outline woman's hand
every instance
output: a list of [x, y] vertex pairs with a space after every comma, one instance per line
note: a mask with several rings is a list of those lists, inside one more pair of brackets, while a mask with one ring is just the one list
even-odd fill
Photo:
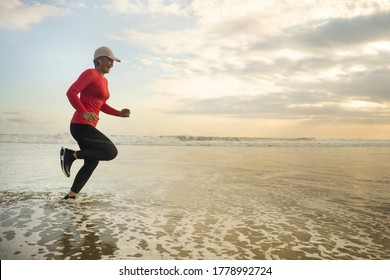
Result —
[[94, 112], [86, 112], [82, 114], [83, 118], [88, 121], [93, 123], [94, 122], [100, 119], [99, 118]]
[[130, 110], [128, 109], [122, 109], [120, 113], [120, 117], [129, 117], [130, 115]]

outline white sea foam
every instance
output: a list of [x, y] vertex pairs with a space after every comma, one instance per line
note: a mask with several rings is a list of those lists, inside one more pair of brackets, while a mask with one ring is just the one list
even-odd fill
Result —
[[0, 259], [387, 259], [390, 254], [390, 203], [389, 183], [390, 155], [387, 147], [323, 147], [319, 148], [285, 147], [258, 147], [118, 145], [119, 155], [114, 161], [101, 162], [77, 200], [67, 201], [62, 200], [82, 162], [78, 160], [72, 168], [72, 178], [65, 178], [59, 166], [59, 144], [2, 142], [0, 146]]
[[[327, 139], [305, 138], [258, 138], [236, 137], [220, 137], [198, 136], [188, 136], [184, 135], [174, 136], [143, 136], [121, 135], [108, 135], [116, 145], [139, 145], [162, 146], [203, 146], [246, 147], [390, 147], [390, 140], [354, 139]], [[30, 143], [53, 144], [69, 144], [75, 142], [67, 132], [63, 134], [48, 135], [32, 134], [27, 135], [21, 134], [0, 134], [0, 143]]]

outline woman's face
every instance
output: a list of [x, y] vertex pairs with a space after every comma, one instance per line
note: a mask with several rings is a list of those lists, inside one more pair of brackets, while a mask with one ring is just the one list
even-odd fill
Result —
[[110, 72], [110, 70], [113, 66], [115, 61], [108, 57], [102, 57], [100, 60], [101, 62], [99, 66], [98, 67], [101, 73], [105, 74]]

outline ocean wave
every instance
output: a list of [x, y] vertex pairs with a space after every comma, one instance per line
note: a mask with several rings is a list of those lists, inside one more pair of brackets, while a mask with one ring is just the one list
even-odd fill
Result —
[[[146, 136], [124, 135], [109, 135], [113, 142], [118, 145], [169, 146], [202, 146], [245, 147], [390, 147], [390, 140], [353, 139], [334, 139], [298, 138], [260, 138], [238, 137], [193, 136], [189, 135], [163, 136]], [[23, 143], [46, 144], [58, 144], [63, 145], [75, 142], [69, 134], [62, 134], [0, 134], [0, 143]]]

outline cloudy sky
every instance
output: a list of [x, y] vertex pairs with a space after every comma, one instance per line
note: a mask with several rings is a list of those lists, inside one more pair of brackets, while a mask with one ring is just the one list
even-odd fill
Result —
[[102, 115], [99, 128], [108, 134], [243, 136], [249, 137], [390, 138], [390, 0], [326, 0], [192, 0], [142, 0], [81, 1], [59, 0], [46, 1], [0, 0], [0, 59], [0, 133], [67, 133], [73, 110], [66, 97], [65, 92], [83, 70], [93, 67], [92, 61], [94, 50], [103, 45], [111, 47], [122, 62], [116, 64], [107, 77], [111, 94], [108, 104], [119, 109], [129, 107], [133, 113], [129, 120]]

